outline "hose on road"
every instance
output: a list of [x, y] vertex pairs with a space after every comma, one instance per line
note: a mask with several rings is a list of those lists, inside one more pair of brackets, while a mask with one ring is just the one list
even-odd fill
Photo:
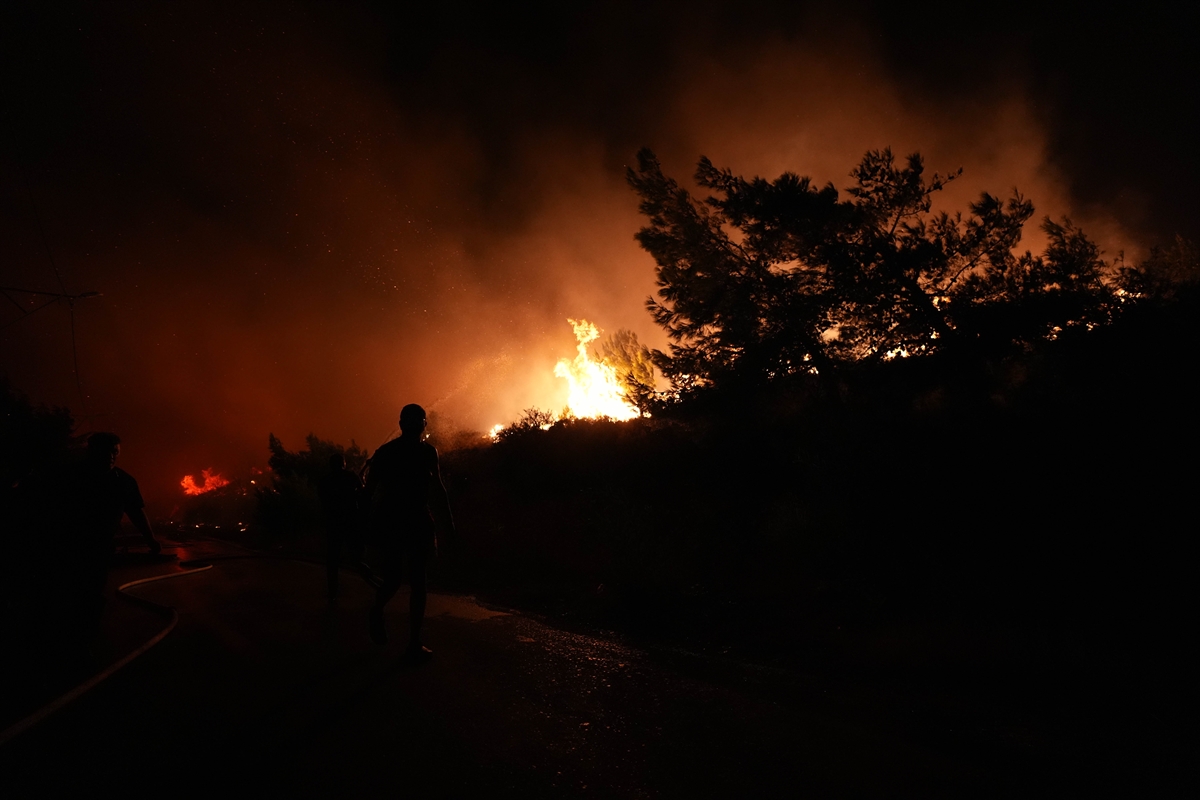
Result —
[[213, 565], [200, 562], [186, 562], [195, 565], [182, 571], [163, 574], [133, 581], [123, 584], [117, 588], [117, 593], [122, 599], [160, 614], [169, 614], [169, 622], [160, 632], [126, 655], [90, 678], [0, 733], [0, 747], [31, 728], [85, 694], [157, 644], [173, 630], [180, 619], [176, 608], [161, 605], [128, 593], [127, 589], [152, 582], [191, 575], [211, 569]]

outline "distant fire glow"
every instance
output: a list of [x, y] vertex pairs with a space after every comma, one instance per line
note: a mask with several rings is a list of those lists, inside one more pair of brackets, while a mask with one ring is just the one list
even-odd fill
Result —
[[186, 496], [196, 496], [228, 485], [231, 482], [211, 469], [203, 469], [201, 477], [201, 481], [198, 485], [192, 475], [185, 475], [180, 483]]
[[555, 376], [567, 380], [569, 388], [567, 410], [570, 416], [581, 418], [598, 418], [605, 417], [617, 420], [628, 420], [640, 416], [638, 409], [630, 403], [613, 367], [605, 362], [595, 360], [588, 354], [588, 345], [599, 337], [599, 328], [586, 320], [576, 320], [570, 319], [577, 341], [577, 354], [573, 360], [563, 359], [558, 361], [554, 369]]

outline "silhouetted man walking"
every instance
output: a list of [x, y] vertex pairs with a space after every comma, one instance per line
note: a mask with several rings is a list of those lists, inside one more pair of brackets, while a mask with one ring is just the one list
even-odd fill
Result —
[[386, 604], [399, 588], [405, 563], [407, 564], [411, 588], [410, 601], [410, 637], [407, 654], [414, 659], [426, 659], [432, 652], [422, 646], [420, 635], [426, 603], [426, 562], [436, 551], [435, 523], [430, 507], [431, 494], [448, 531], [453, 535], [453, 523], [446, 491], [441, 479], [436, 448], [422, 440], [427, 421], [424, 409], [415, 403], [402, 408], [400, 419], [401, 436], [381, 446], [372, 457], [367, 478], [366, 492], [369, 499], [376, 542], [382, 561], [383, 581], [369, 616], [370, 633], [375, 643], [384, 644], [387, 640], [383, 613]]

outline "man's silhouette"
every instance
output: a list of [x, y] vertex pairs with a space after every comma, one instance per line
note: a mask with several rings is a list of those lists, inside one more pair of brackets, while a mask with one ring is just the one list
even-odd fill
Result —
[[80, 617], [75, 621], [85, 627], [98, 623], [103, 603], [103, 590], [122, 517], [126, 515], [143, 537], [152, 554], [158, 555], [161, 548], [154, 536], [144, 510], [144, 503], [137, 482], [130, 474], [115, 466], [120, 450], [120, 438], [114, 433], [98, 432], [89, 436], [85, 459], [67, 472], [62, 486], [63, 504], [58, 510], [65, 513], [64, 528], [61, 532], [62, 562], [72, 606]]
[[420, 636], [426, 602], [426, 562], [436, 551], [435, 523], [430, 508], [431, 495], [448, 531], [453, 535], [453, 522], [445, 488], [441, 479], [436, 448], [422, 440], [427, 423], [425, 411], [420, 405], [410, 404], [402, 409], [400, 419], [401, 436], [381, 446], [372, 457], [367, 478], [366, 493], [369, 499], [376, 542], [382, 561], [383, 581], [369, 616], [370, 633], [375, 643], [384, 644], [387, 640], [383, 614], [385, 605], [398, 590], [406, 562], [410, 581], [410, 637], [407, 654], [419, 659], [429, 656], [430, 651], [422, 646]]
[[359, 534], [359, 516], [358, 501], [362, 486], [359, 476], [346, 469], [343, 454], [335, 453], [329, 457], [330, 472], [318, 482], [318, 492], [323, 514], [326, 532], [326, 557], [328, 598], [331, 605], [337, 595], [340, 561], [344, 548], [355, 561], [361, 558], [361, 538]]

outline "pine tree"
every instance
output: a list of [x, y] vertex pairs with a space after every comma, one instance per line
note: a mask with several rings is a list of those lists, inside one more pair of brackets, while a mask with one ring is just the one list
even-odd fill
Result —
[[1006, 201], [985, 193], [963, 214], [932, 213], [932, 196], [960, 174], [926, 176], [921, 156], [914, 154], [899, 166], [890, 150], [869, 151], [851, 174], [853, 182], [843, 199], [832, 185], [816, 187], [810, 179], [786, 172], [774, 181], [741, 178], [701, 158], [694, 181], [710, 193], [700, 201], [664, 174], [654, 154], [644, 149], [627, 177], [648, 220], [636, 239], [656, 260], [658, 296], [647, 301], [649, 311], [670, 337], [670, 353], [653, 352], [655, 363], [677, 389], [772, 381], [796, 375], [837, 369], [840, 365], [968, 348], [1018, 347], [1071, 326], [1106, 320], [1113, 295], [1103, 279], [1108, 267], [1095, 244], [1068, 221], [1043, 223], [1051, 242], [1043, 256], [1015, 255], [1024, 225], [1034, 213], [1033, 204], [1016, 192]]

